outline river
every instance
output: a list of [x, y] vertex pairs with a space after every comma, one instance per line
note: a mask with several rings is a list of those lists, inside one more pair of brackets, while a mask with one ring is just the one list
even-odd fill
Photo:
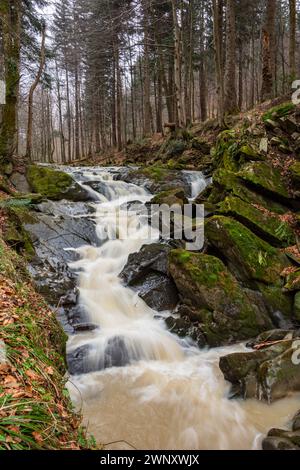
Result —
[[[299, 397], [290, 397], [269, 405], [253, 400], [229, 400], [230, 385], [226, 383], [218, 366], [219, 358], [227, 353], [246, 350], [244, 345], [201, 351], [189, 342], [181, 340], [167, 331], [162, 315], [150, 309], [133, 290], [124, 286], [119, 276], [131, 253], [138, 252], [143, 245], [159, 240], [159, 233], [155, 233], [149, 238], [147, 222], [137, 212], [127, 219], [125, 209], [131, 201], [139, 201], [144, 204], [152, 198], [144, 188], [115, 179], [118, 169], [69, 170], [79, 182], [96, 181], [101, 185], [101, 194], [90, 189], [95, 197], [95, 216], [97, 235], [103, 242], [100, 247], [86, 246], [77, 249], [79, 259], [70, 266], [79, 273], [80, 303], [88, 313], [89, 321], [100, 327], [92, 331], [69, 336], [68, 351], [87, 345], [90, 349], [86, 361], [100, 363], [105, 360], [105, 351], [116, 341], [121, 341], [126, 350], [128, 364], [123, 367], [109, 367], [101, 371], [70, 377], [68, 385], [72, 399], [77, 408], [83, 412], [84, 422], [97, 441], [110, 449], [183, 449], [187, 450], [230, 449], [260, 449], [262, 437], [273, 427], [284, 427], [299, 408]], [[202, 174], [191, 173], [192, 197], [196, 196], [205, 185]], [[114, 213], [115, 208], [120, 209], [118, 231], [121, 236], [128, 232], [130, 237], [115, 238]]]

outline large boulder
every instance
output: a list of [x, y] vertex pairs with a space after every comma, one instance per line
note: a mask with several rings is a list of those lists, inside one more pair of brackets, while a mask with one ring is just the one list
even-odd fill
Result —
[[233, 387], [232, 391], [233, 395], [245, 398], [255, 398], [271, 402], [284, 397], [292, 392], [296, 392], [300, 391], [300, 365], [294, 360], [297, 342], [300, 336], [298, 332], [281, 331], [276, 330], [262, 335], [255, 341], [249, 344], [258, 349], [254, 352], [242, 353], [236, 353], [225, 356], [220, 359], [220, 368], [224, 375], [225, 379], [232, 383]]
[[251, 186], [255, 187], [261, 191], [271, 196], [280, 200], [282, 199], [285, 200], [289, 199], [289, 193], [287, 188], [281, 176], [280, 171], [271, 165], [265, 162], [252, 162], [243, 166], [243, 167], [237, 174], [238, 176]]
[[135, 253], [130, 255], [127, 263], [120, 276], [124, 281], [126, 285], [131, 287], [137, 291], [142, 299], [152, 308], [159, 311], [173, 310], [177, 305], [179, 299], [176, 287], [174, 283], [168, 274], [168, 255], [171, 249], [168, 245], [156, 243], [149, 245], [144, 245], [139, 253]]
[[208, 200], [213, 203], [217, 203], [223, 200], [228, 195], [232, 195], [237, 197], [250, 204], [257, 204], [269, 211], [285, 215], [288, 210], [284, 205], [277, 201], [272, 200], [270, 197], [261, 194], [252, 187], [251, 189], [246, 186], [246, 182], [241, 178], [236, 175], [236, 173], [220, 168], [213, 174], [213, 181], [214, 185]]
[[262, 298], [255, 292], [242, 289], [236, 280], [219, 259], [208, 255], [188, 252], [184, 250], [173, 250], [169, 256], [169, 269], [179, 292], [181, 300], [184, 306], [185, 314], [198, 323], [210, 346], [214, 346], [231, 343], [252, 337], [261, 332], [273, 326], [269, 317]]
[[125, 182], [143, 186], [152, 193], [156, 193], [166, 191], [173, 189], [183, 188], [187, 197], [191, 197], [191, 188], [187, 177], [183, 172], [176, 170], [170, 170], [169, 168], [157, 165], [155, 165], [131, 171], [124, 179]]
[[183, 206], [184, 204], [188, 204], [188, 200], [185, 194], [184, 188], [180, 188], [175, 189], [171, 189], [166, 191], [161, 192], [154, 196], [155, 197], [151, 200], [151, 204], [156, 204], [160, 205], [165, 204], [169, 206], [178, 205]]
[[87, 201], [91, 199], [90, 193], [81, 186], [68, 174], [61, 171], [54, 170], [48, 167], [34, 165], [30, 165], [27, 170], [27, 180], [33, 192], [38, 193], [50, 200], [59, 200], [64, 199], [74, 201]]
[[214, 216], [206, 221], [205, 229], [205, 233], [209, 243], [221, 253], [226, 259], [230, 270], [241, 281], [259, 281], [267, 284], [282, 285], [281, 273], [289, 264], [287, 257], [278, 250], [267, 243], [258, 237], [247, 228], [239, 222], [229, 217], [219, 216]]
[[268, 211], [254, 206], [253, 204], [249, 204], [241, 200], [239, 197], [228, 197], [219, 204], [219, 212], [225, 215], [229, 215], [234, 217], [247, 226], [264, 239], [275, 246], [284, 247], [290, 246], [296, 244], [296, 240], [294, 232], [288, 223], [282, 220], [277, 216], [268, 212]]

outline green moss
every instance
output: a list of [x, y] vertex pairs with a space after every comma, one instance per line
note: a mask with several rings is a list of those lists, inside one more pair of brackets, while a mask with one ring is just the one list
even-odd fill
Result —
[[187, 146], [186, 142], [183, 140], [169, 140], [167, 148], [166, 153], [168, 157], [176, 157], [182, 155], [182, 153], [186, 150]]
[[271, 309], [273, 313], [280, 311], [285, 317], [290, 318], [292, 317], [293, 307], [293, 300], [291, 295], [283, 292], [281, 287], [269, 286], [259, 283], [258, 287], [264, 298], [267, 304]]
[[161, 182], [165, 180], [168, 176], [168, 169], [162, 166], [156, 165], [152, 165], [152, 166], [144, 168], [141, 169], [136, 172], [139, 174], [141, 174], [155, 181], [156, 182]]
[[293, 291], [300, 290], [300, 268], [289, 274], [288, 275], [286, 279], [286, 283], [284, 287], [286, 291]]
[[296, 242], [294, 233], [290, 226], [285, 222], [281, 221], [279, 217], [265, 212], [258, 209], [252, 205], [247, 203], [236, 197], [228, 197], [219, 204], [219, 212], [223, 214], [233, 216], [246, 225], [260, 236], [276, 246], [286, 247], [295, 244]]
[[289, 198], [288, 190], [284, 182], [278, 169], [275, 168], [265, 162], [253, 162], [245, 165], [236, 175], [241, 178], [247, 183], [256, 186], [259, 190], [287, 199]]
[[261, 281], [267, 284], [281, 285], [281, 280], [280, 275], [284, 268], [289, 265], [287, 258], [279, 251], [258, 237], [247, 228], [239, 222], [229, 217], [215, 216], [206, 221], [205, 230], [206, 235], [210, 243], [218, 249], [225, 256], [232, 271], [242, 280], [251, 280]]
[[292, 178], [295, 184], [300, 185], [300, 162], [296, 162], [290, 167], [290, 171], [292, 175]]
[[187, 252], [183, 250], [174, 250], [169, 254], [170, 272], [185, 303], [193, 306], [193, 317], [197, 317], [201, 325], [201, 330], [205, 335], [208, 342], [211, 346], [215, 346], [237, 340], [248, 338], [271, 326], [271, 322], [264, 312], [259, 312], [252, 306], [252, 300], [248, 295], [239, 285], [237, 281], [230, 273], [220, 259], [209, 255]]
[[232, 194], [237, 197], [250, 204], [258, 204], [270, 211], [280, 214], [286, 214], [287, 210], [283, 205], [248, 188], [245, 184], [245, 182], [234, 173], [221, 168], [213, 174], [214, 189], [212, 195], [209, 199], [210, 202], [215, 203], [222, 201], [227, 195]]
[[70, 189], [74, 182], [71, 176], [63, 172], [57, 171], [50, 168], [40, 166], [32, 165], [28, 167], [27, 174], [27, 178], [30, 185], [33, 191], [42, 195], [50, 199], [60, 199], [62, 194]]
[[294, 110], [296, 106], [291, 102], [286, 102], [286, 103], [276, 106], [267, 111], [263, 116], [263, 120], [266, 124], [266, 121], [270, 120], [272, 121], [285, 116], [289, 114]]
[[172, 189], [161, 192], [154, 196], [155, 197], [151, 200], [151, 204], [158, 204], [160, 205], [165, 204], [170, 206], [175, 205], [179, 205], [183, 206], [183, 205], [188, 203], [188, 199], [186, 198], [185, 193], [183, 188], [180, 188], [176, 189]]

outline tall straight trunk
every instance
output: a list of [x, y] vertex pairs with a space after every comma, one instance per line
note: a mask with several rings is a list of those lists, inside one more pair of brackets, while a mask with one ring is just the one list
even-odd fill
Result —
[[67, 101], [67, 111], [68, 139], [68, 162], [71, 162], [72, 158], [71, 152], [72, 132], [71, 114], [70, 95], [69, 79], [69, 75], [68, 66], [66, 65], [65, 71], [66, 81]]
[[27, 139], [26, 156], [30, 162], [31, 161], [32, 151], [32, 137], [33, 115], [33, 105], [34, 93], [39, 83], [44, 69], [45, 63], [45, 48], [46, 32], [46, 28], [45, 23], [42, 28], [42, 38], [40, 54], [40, 62], [38, 71], [35, 79], [31, 87], [29, 92], [28, 105], [28, 116], [27, 135]]
[[80, 157], [80, 102], [79, 81], [79, 75], [77, 59], [76, 58], [75, 71], [75, 160], [78, 160]]
[[55, 61], [56, 75], [57, 95], [58, 102], [59, 122], [60, 131], [61, 157], [61, 161], [62, 163], [66, 163], [65, 147], [65, 138], [63, 126], [62, 109], [62, 101], [60, 87], [60, 83], [58, 69], [57, 61]]
[[123, 131], [122, 133], [123, 129], [122, 106], [122, 85], [121, 72], [120, 65], [119, 48], [117, 45], [116, 52], [116, 65], [117, 87], [116, 85], [117, 91], [116, 109], [117, 117], [117, 142], [118, 150], [121, 151], [123, 146], [123, 137], [122, 139]]
[[296, 11], [296, 0], [289, 0], [289, 7], [290, 11], [289, 20], [290, 27], [289, 38], [289, 70], [290, 78], [293, 82], [296, 76], [296, 16], [297, 18]]
[[235, 0], [226, 0], [226, 48], [225, 71], [224, 98], [224, 112], [228, 114], [236, 112], [237, 108], [236, 78], [235, 66], [236, 58], [236, 37], [235, 14]]
[[193, 0], [189, 0], [189, 2], [186, 7], [187, 10], [184, 16], [185, 17], [184, 26], [185, 33], [184, 48], [184, 52], [182, 55], [184, 58], [184, 100], [185, 106], [186, 126], [190, 125], [192, 121], [192, 95], [193, 73], [193, 12], [194, 4]]
[[275, 73], [275, 17], [276, 13], [277, 1], [275, 0], [267, 0], [265, 19], [262, 32], [262, 50], [263, 60], [262, 83], [262, 89], [261, 94], [262, 100], [266, 100], [272, 98], [273, 96]]
[[223, 58], [222, 41], [222, 27], [221, 29], [222, 20], [220, 12], [220, 3], [223, 0], [213, 0], [213, 12], [214, 34], [215, 62], [216, 68], [217, 85], [218, 107], [218, 116], [220, 125], [223, 121], [224, 115], [224, 93], [223, 70], [223, 63], [222, 56]]
[[199, 96], [200, 102], [199, 100], [200, 112], [200, 121], [206, 121], [207, 117], [207, 94], [206, 73], [205, 60], [204, 37], [204, 27], [205, 29], [204, 20], [204, 15], [202, 11], [201, 16], [200, 39], [200, 52], [199, 75]]
[[[240, 41], [239, 46], [239, 82], [238, 101], [238, 109], [241, 110], [242, 110], [243, 106], [243, 94], [244, 90], [243, 83], [244, 79], [243, 66], [243, 45], [242, 41]], [[245, 100], [246, 102], [246, 98], [245, 96]], [[247, 91], [247, 86], [246, 89]]]
[[176, 109], [176, 122], [177, 126], [181, 128], [185, 126], [184, 110], [183, 106], [182, 93], [181, 66], [181, 34], [180, 27], [178, 21], [178, 14], [177, 9], [176, 0], [172, 0], [173, 23], [174, 31], [174, 83], [175, 87]]
[[112, 80], [112, 92], [111, 111], [112, 131], [112, 143], [113, 147], [117, 147], [117, 134], [116, 113], [116, 69], [115, 52], [114, 55], [112, 67], [113, 67]]
[[143, 19], [144, 41], [144, 61], [143, 59], [144, 67], [144, 105], [145, 109], [144, 114], [144, 135], [148, 137], [151, 133], [151, 102], [150, 98], [151, 90], [150, 67], [149, 54], [149, 31], [148, 14], [149, 0], [143, 0], [142, 4], [143, 10]]
[[20, 44], [21, 22], [21, 0], [0, 0], [0, 18], [2, 29], [2, 33], [5, 73], [5, 104], [2, 105], [2, 121], [0, 131], [0, 164], [10, 162], [17, 149], [18, 138], [17, 135], [17, 119], [20, 75]]
[[163, 83], [162, 71], [160, 65], [161, 64], [158, 64], [157, 83], [157, 106], [156, 125], [156, 129], [158, 133], [163, 133], [163, 120], [162, 115], [163, 105], [163, 101], [162, 96], [163, 98], [162, 81]]

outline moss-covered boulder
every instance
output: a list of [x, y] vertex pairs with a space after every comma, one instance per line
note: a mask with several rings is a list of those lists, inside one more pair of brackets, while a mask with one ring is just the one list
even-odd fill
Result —
[[282, 288], [277, 286], [267, 285], [263, 283], [257, 283], [257, 287], [262, 294], [265, 301], [269, 309], [272, 316], [277, 319], [278, 318], [278, 314], [285, 319], [291, 319], [293, 315], [293, 297], [291, 293], [284, 292]]
[[153, 193], [168, 191], [172, 189], [184, 188], [185, 193], [189, 198], [191, 195], [191, 190], [190, 185], [183, 173], [177, 170], [172, 170], [165, 166], [156, 164], [147, 167], [143, 167], [128, 173], [124, 179], [126, 182], [144, 186], [148, 190]]
[[276, 246], [285, 247], [296, 244], [296, 240], [294, 232], [289, 225], [274, 214], [270, 213], [267, 211], [258, 209], [258, 208], [251, 204], [246, 203], [237, 197], [228, 197], [219, 204], [219, 212], [223, 214], [233, 216], [247, 226], [264, 239]]
[[151, 204], [158, 204], [160, 205], [165, 204], [169, 206], [176, 205], [178, 205], [183, 206], [184, 204], [188, 204], [188, 200], [185, 194], [184, 188], [178, 188], [176, 189], [172, 189], [158, 193], [151, 201]]
[[219, 216], [215, 216], [206, 220], [205, 233], [209, 243], [219, 251], [226, 259], [231, 272], [235, 274], [238, 279], [242, 281], [246, 281], [251, 280], [256, 281], [260, 281], [266, 284], [282, 285], [281, 273], [289, 264], [287, 257], [278, 250], [257, 236], [246, 227], [239, 222], [229, 217]]
[[169, 270], [179, 292], [184, 308], [185, 314], [198, 322], [199, 327], [205, 336], [208, 344], [214, 346], [231, 343], [252, 337], [261, 332], [273, 326], [263, 303], [254, 301], [250, 291], [243, 290], [221, 261], [217, 258], [208, 255], [188, 252], [184, 250], [173, 250], [169, 256]]
[[270, 198], [260, 194], [256, 191], [247, 187], [244, 181], [233, 172], [220, 168], [213, 174], [213, 181], [214, 185], [209, 196], [209, 201], [213, 203], [217, 203], [223, 200], [226, 196], [231, 194], [238, 197], [249, 204], [258, 204], [269, 211], [285, 215], [288, 209], [280, 203], [275, 201]]
[[293, 182], [297, 187], [299, 191], [300, 183], [300, 162], [295, 162], [290, 168], [290, 170]]
[[297, 335], [294, 333], [287, 333], [286, 337], [276, 343], [258, 351], [246, 353], [237, 353], [228, 355], [220, 359], [220, 367], [226, 379], [233, 384], [233, 391], [234, 395], [246, 398], [255, 398], [271, 402], [284, 397], [292, 392], [300, 391], [300, 367], [293, 359], [295, 351], [294, 345]]
[[238, 176], [244, 180], [248, 184], [255, 187], [261, 191], [274, 197], [281, 199], [289, 199], [289, 193], [287, 188], [284, 182], [278, 169], [265, 162], [252, 162], [247, 164], [238, 172]]
[[73, 179], [70, 175], [61, 171], [54, 170], [48, 167], [34, 165], [30, 165], [27, 170], [27, 179], [33, 192], [38, 193], [50, 200], [58, 200], [65, 199], [73, 201], [85, 201], [90, 199], [90, 194], [76, 182]]

